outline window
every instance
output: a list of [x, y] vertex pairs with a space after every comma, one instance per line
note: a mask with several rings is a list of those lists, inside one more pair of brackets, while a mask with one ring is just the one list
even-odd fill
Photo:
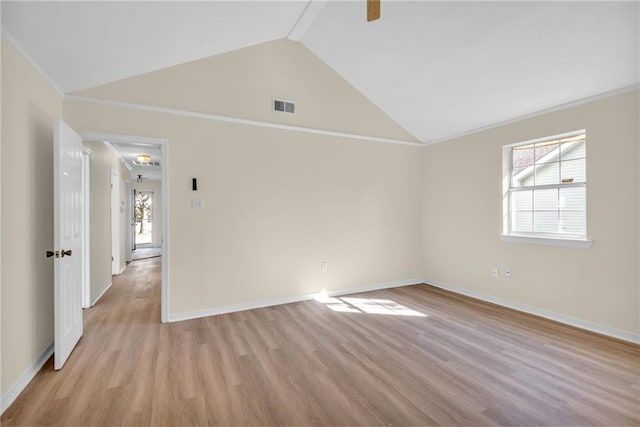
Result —
[[504, 151], [508, 174], [508, 185], [505, 218], [509, 223], [505, 230], [508, 236], [525, 236], [539, 238], [579, 240], [586, 240], [587, 233], [586, 214], [586, 134], [584, 130], [507, 146]]

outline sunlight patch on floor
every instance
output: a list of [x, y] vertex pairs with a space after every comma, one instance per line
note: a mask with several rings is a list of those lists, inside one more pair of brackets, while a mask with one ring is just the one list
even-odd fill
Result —
[[316, 295], [315, 300], [333, 311], [347, 313], [359, 313], [400, 316], [429, 317], [427, 315], [414, 310], [388, 299], [370, 298], [344, 297], [331, 297], [327, 295], [326, 290]]

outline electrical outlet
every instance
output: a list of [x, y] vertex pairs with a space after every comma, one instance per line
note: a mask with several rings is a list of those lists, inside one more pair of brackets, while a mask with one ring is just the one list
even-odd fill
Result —
[[326, 262], [321, 262], [321, 271], [323, 272], [327, 272], [328, 268], [328, 263]]
[[494, 267], [492, 270], [492, 274], [494, 278], [498, 278], [499, 276], [499, 271], [497, 267]]
[[505, 270], [505, 276], [507, 277], [511, 277], [511, 270], [508, 266]]

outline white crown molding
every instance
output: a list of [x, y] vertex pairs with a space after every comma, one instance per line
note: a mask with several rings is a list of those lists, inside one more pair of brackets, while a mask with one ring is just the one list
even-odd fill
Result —
[[2, 37], [11, 45], [12, 45], [14, 49], [20, 53], [20, 54], [32, 67], [52, 88], [59, 96], [64, 97], [64, 92], [55, 82], [27, 52], [7, 30], [3, 27], [1, 30]]
[[119, 151], [108, 141], [103, 141], [103, 142], [108, 149], [116, 156], [125, 167], [130, 172], [134, 169], [130, 166]]
[[276, 129], [344, 138], [386, 143], [416, 146], [422, 146], [423, 144], [419, 142], [401, 140], [335, 131], [289, 125], [220, 115], [194, 112], [190, 111], [125, 102], [71, 95], [66, 95], [63, 99], [71, 101], [89, 103], [114, 107], [173, 115], [232, 123], [267, 128]]
[[327, 2], [326, 0], [309, 0], [303, 11], [294, 24], [286, 37], [290, 40], [295, 41], [300, 41], [310, 26], [313, 24], [324, 8]]
[[436, 280], [425, 279], [423, 283], [439, 288], [476, 299], [530, 314], [589, 331], [602, 335], [637, 344], [640, 344], [640, 334], [637, 334], [603, 325], [593, 322], [575, 318], [559, 313], [497, 297], [467, 288], [452, 285]]
[[489, 130], [532, 118], [559, 111], [607, 98], [640, 90], [640, 82], [632, 85], [606, 92], [553, 107], [529, 113], [503, 121], [497, 122], [493, 124], [476, 128], [449, 136], [424, 142], [423, 146], [445, 142]]
[[0, 414], [4, 413], [41, 369], [54, 352], [54, 344], [52, 341], [44, 350], [36, 360], [35, 362], [28, 367], [18, 379], [7, 391], [1, 398], [1, 403], [0, 404], [1, 410]]
[[[287, 297], [256, 301], [244, 303], [216, 307], [194, 311], [169, 314], [169, 321], [172, 322], [199, 318], [221, 314], [229, 313], [267, 307], [316, 299], [320, 293], [313, 293]], [[406, 280], [384, 283], [344, 289], [330, 290], [321, 293], [322, 295], [331, 297], [391, 288], [413, 285], [423, 283], [422, 279], [406, 279]]]
[[400, 140], [357, 134], [273, 123], [220, 115], [194, 112], [169, 108], [94, 98], [71, 95], [65, 95], [64, 99], [69, 100], [139, 110], [191, 117], [212, 120], [270, 128], [331, 136], [354, 139], [415, 146], [425, 146], [445, 142], [507, 125], [528, 119], [563, 110], [615, 96], [640, 90], [640, 83], [556, 106], [485, 126], [472, 129], [464, 132], [439, 139], [424, 142]]
[[109, 134], [94, 132], [78, 132], [84, 141], [100, 141], [107, 140], [112, 143], [135, 144], [144, 144], [161, 146], [163, 144], [168, 142], [168, 139], [158, 138], [127, 135], [115, 134]]

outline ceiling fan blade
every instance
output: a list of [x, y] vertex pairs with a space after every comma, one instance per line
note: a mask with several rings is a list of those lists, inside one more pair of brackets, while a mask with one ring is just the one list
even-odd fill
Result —
[[380, 18], [380, 0], [367, 0], [367, 20], [368, 22], [376, 20]]

